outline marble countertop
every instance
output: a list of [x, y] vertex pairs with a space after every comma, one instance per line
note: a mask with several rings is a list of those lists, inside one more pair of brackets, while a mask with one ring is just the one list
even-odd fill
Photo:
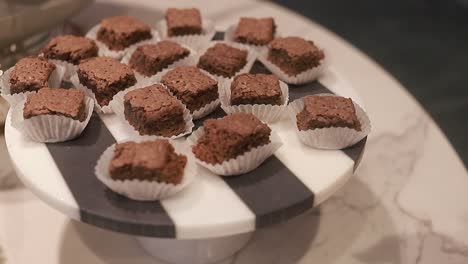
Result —
[[[222, 28], [234, 23], [239, 16], [261, 16], [267, 15], [275, 17], [281, 32], [320, 40], [319, 45], [325, 48], [335, 69], [343, 74], [359, 93], [371, 117], [373, 128], [362, 163], [353, 178], [334, 196], [317, 208], [284, 224], [257, 231], [248, 246], [225, 263], [444, 263], [449, 264], [468, 263], [468, 208], [466, 187], [468, 183], [467, 171], [438, 127], [400, 84], [361, 52], [321, 26], [278, 6], [267, 2], [235, 1], [217, 1], [217, 5], [208, 5], [209, 1], [135, 1], [121, 0], [112, 2], [140, 4], [140, 8], [124, 9], [106, 1], [100, 1], [96, 4], [111, 14], [117, 12], [126, 12], [161, 17], [164, 9], [170, 5], [183, 5], [198, 6]], [[0, 190], [0, 263], [111, 263], [159, 263], [152, 258], [145, 256], [132, 237], [96, 228], [72, 221], [42, 202], [15, 180], [14, 172], [8, 160], [3, 135], [0, 139], [0, 178], [4, 187]], [[76, 19], [92, 24], [96, 22], [88, 18], [92, 12], [89, 8]]]

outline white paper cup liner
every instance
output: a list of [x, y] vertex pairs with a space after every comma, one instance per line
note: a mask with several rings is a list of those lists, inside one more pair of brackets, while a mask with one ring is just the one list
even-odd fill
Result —
[[[190, 112], [183, 103], [179, 101], [183, 108], [183, 116], [185, 124], [185, 128], [184, 132], [174, 136], [168, 137], [153, 135], [142, 135], [126, 120], [124, 112], [124, 96], [129, 92], [137, 89], [142, 88], [149, 85], [144, 85], [146, 86], [137, 87], [125, 90], [115, 95], [113, 99], [109, 105], [119, 118], [123, 124], [123, 125], [130, 135], [130, 138], [137, 140], [146, 140], [165, 139], [163, 138], [170, 139], [174, 139], [179, 138], [191, 133], [194, 126], [192, 115], [191, 116]], [[157, 83], [163, 86], [163, 84]]]
[[214, 101], [213, 101], [199, 109], [193, 112], [192, 115], [193, 119], [196, 120], [204, 117], [211, 113], [218, 108], [220, 104], [220, 100], [218, 99]]
[[7, 101], [5, 100], [0, 96], [0, 126], [4, 124], [6, 119], [7, 114], [9, 109], [9, 105]]
[[156, 42], [160, 40], [160, 39], [159, 35], [157, 31], [153, 29], [151, 31], [152, 38], [150, 39], [144, 40], [131, 45], [128, 47], [122, 50], [118, 51], [111, 50], [107, 45], [97, 39], [97, 34], [100, 28], [100, 24], [96, 25], [87, 32], [86, 37], [94, 40], [96, 43], [98, 47], [98, 55], [101, 56], [105, 56], [114, 58], [119, 60], [124, 56], [126, 52], [134, 46], [146, 43]]
[[[0, 78], [1, 94], [8, 102], [11, 107], [26, 99], [27, 95], [32, 93], [36, 93], [36, 91], [29, 91], [20, 93], [12, 94], [10, 92], [11, 87], [10, 80], [10, 75], [14, 68], [14, 66], [9, 69], [3, 73], [3, 74]], [[54, 71], [51, 74], [48, 81], [48, 86], [51, 88], [60, 88], [65, 73], [65, 69], [61, 65], [51, 61], [56, 67]]]
[[184, 171], [182, 182], [178, 184], [162, 183], [154, 181], [140, 180], [136, 179], [130, 180], [115, 180], [111, 178], [109, 170], [110, 163], [112, 159], [116, 145], [114, 144], [105, 150], [98, 160], [98, 161], [95, 167], [95, 173], [98, 179], [106, 186], [113, 191], [134, 200], [143, 201], [151, 201], [163, 199], [176, 194], [188, 186], [195, 178], [198, 172], [197, 166], [187, 146], [180, 142], [173, 141], [170, 143], [174, 146], [176, 153], [187, 156], [187, 162]]
[[[248, 73], [251, 69], [257, 57], [257, 55], [255, 51], [251, 49], [247, 46], [243, 44], [224, 41], [211, 41], [208, 45], [203, 48], [202, 49], [199, 53], [200, 58], [210, 47], [211, 47], [217, 44], [218, 43], [223, 43], [230, 46], [238, 49], [245, 50], [248, 52], [247, 57], [247, 61], [243, 68], [234, 74], [234, 76], [240, 74], [244, 73]], [[215, 77], [218, 82], [219, 83], [229, 78], [214, 74], [211, 73], [212, 76]]]
[[300, 73], [299, 75], [291, 76], [286, 73], [276, 65], [269, 61], [267, 57], [268, 57], [268, 49], [263, 49], [258, 52], [258, 58], [267, 69], [269, 70], [279, 78], [285, 82], [289, 84], [303, 84], [314, 81], [320, 77], [324, 72], [326, 65], [326, 59], [322, 60], [320, 65], [318, 66]]
[[[234, 37], [235, 30], [237, 26], [237, 24], [229, 26], [225, 32], [224, 36], [224, 40], [230, 42], [239, 43], [241, 42], [237, 42]], [[267, 45], [258, 45], [241, 43], [242, 44], [257, 52], [258, 53], [262, 52], [262, 50], [268, 50], [268, 49]], [[277, 32], [275, 32], [274, 37], [280, 37], [281, 34]]]
[[[95, 106], [94, 108], [98, 113], [109, 114], [115, 113], [114, 112], [110, 105], [115, 98], [116, 94], [113, 98], [109, 103], [108, 105], [104, 106], [99, 105], [99, 104], [96, 99], [94, 92], [89, 88], [88, 87], [83, 85], [80, 81], [77, 74], [74, 74], [70, 79], [71, 82], [75, 88], [81, 89], [85, 92], [87, 96], [91, 97], [94, 101]], [[125, 89], [124, 91], [130, 90], [142, 87], [141, 85], [145, 85], [149, 80], [143, 80], [139, 83], [138, 79], [136, 84]], [[119, 93], [124, 92], [120, 91]]]
[[77, 72], [78, 68], [78, 66], [73, 64], [66, 61], [59, 60], [53, 59], [48, 59], [51, 61], [56, 65], [60, 65], [64, 70], [63, 81], [70, 81], [70, 78]]
[[160, 35], [162, 39], [171, 40], [191, 47], [198, 50], [204, 46], [211, 41], [214, 36], [216, 32], [214, 23], [210, 20], [206, 19], [202, 19], [202, 24], [203, 34], [194, 34], [190, 35], [178, 36], [169, 37], [167, 34], [167, 24], [165, 18], [156, 24], [156, 28]]
[[281, 81], [279, 81], [282, 94], [282, 100], [283, 104], [281, 105], [252, 104], [236, 105], [231, 105], [231, 86], [233, 79], [225, 80], [220, 85], [219, 93], [221, 104], [222, 109], [228, 114], [230, 114], [238, 112], [251, 113], [264, 122], [270, 123], [275, 121], [279, 119], [286, 108], [289, 100], [289, 92], [288, 85]]
[[[337, 127], [327, 128], [323, 128], [301, 131], [297, 128], [296, 115], [303, 110], [304, 106], [303, 98], [294, 101], [289, 104], [288, 110], [291, 120], [293, 120], [296, 131], [299, 138], [304, 144], [315, 148], [336, 150], [345, 148], [354, 145], [368, 135], [371, 130], [371, 126], [369, 118], [365, 111], [360, 106], [354, 102], [353, 103], [356, 110], [356, 114], [361, 125], [361, 131], [349, 128]], [[337, 95], [323, 94], [315, 96], [335, 96]]]
[[[272, 131], [270, 138], [271, 143], [257, 147], [235, 158], [215, 165], [207, 163], [195, 157], [196, 162], [202, 166], [206, 168], [212, 172], [218, 175], [225, 176], [231, 176], [243, 174], [247, 173], [255, 169], [261, 165], [264, 161], [276, 152], [276, 150], [280, 148], [282, 144], [278, 136]], [[198, 141], [200, 137], [204, 135], [204, 129], [205, 128], [201, 127], [193, 132], [187, 139], [187, 140], [192, 148]]]
[[94, 103], [92, 99], [88, 97], [85, 97], [86, 110], [87, 116], [83, 122], [63, 116], [55, 115], [41, 115], [32, 117], [28, 119], [24, 119], [23, 114], [23, 110], [26, 100], [23, 100], [12, 108], [12, 116], [11, 121], [12, 126], [28, 137], [32, 140], [38, 142], [45, 142], [49, 143], [58, 142], [62, 142], [76, 138], [81, 134], [87, 125], [92, 115]]
[[[147, 76], [143, 75], [135, 70], [134, 71], [137, 80], [140, 81], [147, 79], [159, 80], [160, 79], [162, 75], [161, 75], [166, 69], [170, 69], [181, 66], [195, 66], [198, 61], [198, 55], [196, 51], [190, 47], [186, 45], [181, 44], [181, 46], [182, 46], [190, 51], [190, 53], [188, 56], [181, 59], [171, 64], [156, 74], [152, 76]], [[121, 63], [128, 65], [130, 60], [133, 53], [137, 48], [138, 46], [142, 45], [142, 44], [138, 44], [129, 49], [127, 53], [122, 57]], [[144, 44], [148, 44], [149, 43], [144, 43]]]

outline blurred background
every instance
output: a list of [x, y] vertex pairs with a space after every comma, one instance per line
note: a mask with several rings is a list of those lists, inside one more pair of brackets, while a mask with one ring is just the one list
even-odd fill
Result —
[[[467, 65], [468, 55], [468, 0], [394, 0], [390, 1], [358, 0], [351, 1], [341, 0], [313, 0], [307, 1], [275, 0], [275, 2], [317, 22], [351, 43], [380, 64], [407, 88], [410, 93], [420, 102], [442, 129], [466, 165], [468, 165], [468, 69]], [[19, 58], [37, 51], [51, 36], [64, 33], [82, 34], [84, 30], [66, 21], [93, 0], [0, 0], [0, 62], [2, 70], [8, 69]], [[362, 78], [366, 78], [366, 73], [362, 72]]]

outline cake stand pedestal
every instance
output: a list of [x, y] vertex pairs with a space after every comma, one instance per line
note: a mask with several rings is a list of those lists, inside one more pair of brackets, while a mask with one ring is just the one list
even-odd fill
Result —
[[243, 248], [251, 238], [253, 234], [252, 232], [225, 237], [207, 239], [181, 240], [159, 238], [137, 237], [135, 238], [140, 245], [147, 253], [156, 258], [170, 263], [185, 264], [205, 264], [216, 263], [230, 257]]

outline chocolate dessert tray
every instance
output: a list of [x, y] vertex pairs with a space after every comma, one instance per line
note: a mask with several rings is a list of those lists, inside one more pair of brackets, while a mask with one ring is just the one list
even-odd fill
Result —
[[[135, 236], [140, 244], [153, 256], [174, 263], [210, 263], [226, 258], [242, 248], [256, 229], [270, 227], [299, 215], [320, 204], [341, 188], [353, 174], [360, 161], [366, 142], [366, 138], [351, 147], [341, 150], [322, 150], [309, 147], [301, 143], [295, 132], [295, 124], [284, 114], [281, 119], [269, 125], [283, 141], [282, 147], [254, 171], [240, 176], [226, 177], [215, 175], [201, 167], [195, 181], [183, 191], [169, 198], [152, 202], [134, 201], [110, 191], [96, 177], [94, 171], [96, 162], [104, 150], [114, 143], [127, 139], [129, 134], [116, 115], [101, 115], [94, 113], [87, 127], [80, 137], [67, 142], [48, 144], [33, 142], [11, 126], [11, 112], [4, 127], [8, 150], [20, 178], [37, 196], [56, 209], [76, 220], [99, 227]], [[345, 80], [329, 66], [318, 81], [302, 85], [289, 85], [290, 102], [306, 95], [328, 93], [349, 97], [360, 104], [359, 97]], [[223, 109], [218, 109], [203, 120], [195, 120], [195, 127], [199, 127], [205, 119], [224, 116]], [[269, 72], [261, 62], [256, 61], [250, 72], [255, 73]], [[222, 34], [217, 33], [214, 38], [223, 39]], [[178, 141], [185, 142], [184, 137]]]

